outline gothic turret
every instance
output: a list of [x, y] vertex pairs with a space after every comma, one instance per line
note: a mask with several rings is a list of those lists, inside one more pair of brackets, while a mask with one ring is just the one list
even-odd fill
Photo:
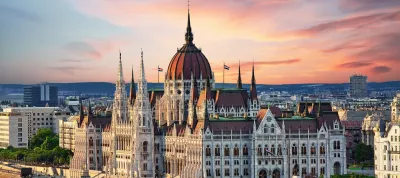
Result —
[[242, 84], [241, 75], [240, 64], [240, 60], [239, 63], [238, 74], [237, 87], [238, 89], [242, 89]]
[[116, 122], [124, 120], [126, 120], [127, 116], [127, 98], [126, 94], [125, 83], [123, 77], [123, 70], [121, 58], [121, 52], [120, 54], [119, 63], [117, 79], [116, 84], [116, 88], [114, 96], [113, 107], [112, 120], [112, 124], [116, 124]]
[[253, 62], [252, 72], [252, 76], [250, 90], [250, 99], [253, 100], [257, 100], [257, 95], [256, 84], [254, 70], [254, 64]]
[[132, 107], [136, 98], [136, 91], [134, 82], [134, 78], [133, 67], [132, 68], [132, 74], [130, 88], [130, 93], [129, 102]]

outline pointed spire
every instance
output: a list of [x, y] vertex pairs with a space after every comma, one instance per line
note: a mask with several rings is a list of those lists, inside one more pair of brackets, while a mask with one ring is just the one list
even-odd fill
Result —
[[135, 92], [136, 88], [135, 90], [134, 78], [133, 65], [132, 68], [132, 74], [130, 88], [130, 96], [129, 101], [132, 106], [134, 103], [134, 101], [136, 97], [136, 90]]
[[238, 89], [242, 89], [242, 84], [241, 75], [240, 64], [240, 60], [239, 63], [238, 74], [237, 87]]
[[251, 100], [257, 100], [257, 96], [256, 83], [255, 79], [254, 66], [254, 62], [253, 60], [252, 72], [252, 76], [250, 90], [250, 96]]
[[186, 44], [192, 44], [193, 42], [193, 36], [191, 27], [190, 18], [189, 2], [188, 0], [188, 18], [187, 27], [186, 31], [187, 29], [185, 36]]

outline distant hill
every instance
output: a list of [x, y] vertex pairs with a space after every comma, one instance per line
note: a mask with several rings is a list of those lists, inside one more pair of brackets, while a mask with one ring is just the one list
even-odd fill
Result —
[[[344, 83], [340, 84], [286, 84], [278, 85], [258, 84], [256, 88], [260, 91], [277, 91], [300, 92], [307, 92], [327, 90], [334, 91], [347, 91], [349, 87], [349, 83]], [[111, 83], [103, 82], [82, 82], [80, 83], [50, 83], [50, 84], [58, 87], [59, 91], [75, 91], [79, 93], [105, 93], [112, 94], [115, 90], [115, 84]], [[372, 82], [368, 83], [368, 87], [369, 91], [384, 90], [400, 90], [400, 81], [393, 81], [389, 82], [381, 82], [383, 83]], [[23, 91], [23, 87], [27, 85], [19, 84], [0, 84], [0, 93], [2, 92], [11, 93], [9, 92], [22, 93]], [[236, 84], [228, 83], [225, 84], [217, 83], [215, 88], [232, 88], [236, 87]], [[148, 83], [148, 89], [159, 89], [163, 88], [163, 83]], [[243, 87], [248, 89], [250, 88], [249, 84], [244, 84]], [[128, 91], [130, 83], [126, 84]]]

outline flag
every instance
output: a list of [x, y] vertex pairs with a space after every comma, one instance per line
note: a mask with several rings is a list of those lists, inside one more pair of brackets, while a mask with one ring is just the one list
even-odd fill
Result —
[[229, 70], [230, 67], [224, 64], [224, 68], [225, 70]]
[[159, 67], [158, 68], [158, 72], [163, 72], [163, 69]]

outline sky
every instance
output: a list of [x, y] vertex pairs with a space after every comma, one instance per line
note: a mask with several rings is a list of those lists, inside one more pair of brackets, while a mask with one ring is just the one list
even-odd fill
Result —
[[[191, 0], [190, 5], [190, 14], [195, 43], [202, 51], [209, 61], [216, 78], [216, 82], [222, 82], [223, 62], [231, 68], [225, 72], [225, 82], [235, 83], [237, 79], [237, 69], [240, 60], [243, 83], [250, 83], [252, 65], [254, 60], [257, 84], [330, 83], [344, 83], [349, 81], [349, 76], [356, 74], [368, 75], [368, 81], [378, 82], [400, 80], [400, 0]], [[131, 69], [138, 76], [141, 48], [143, 51], [147, 78], [149, 82], [157, 82], [157, 66], [163, 67], [165, 72], [172, 57], [185, 42], [184, 36], [187, 22], [188, 0], [33, 0], [0, 1], [0, 83], [14, 83], [29, 84], [43, 82], [116, 82], [119, 53], [121, 50], [125, 81], [130, 81]], [[165, 73], [160, 73], [161, 82]]]

